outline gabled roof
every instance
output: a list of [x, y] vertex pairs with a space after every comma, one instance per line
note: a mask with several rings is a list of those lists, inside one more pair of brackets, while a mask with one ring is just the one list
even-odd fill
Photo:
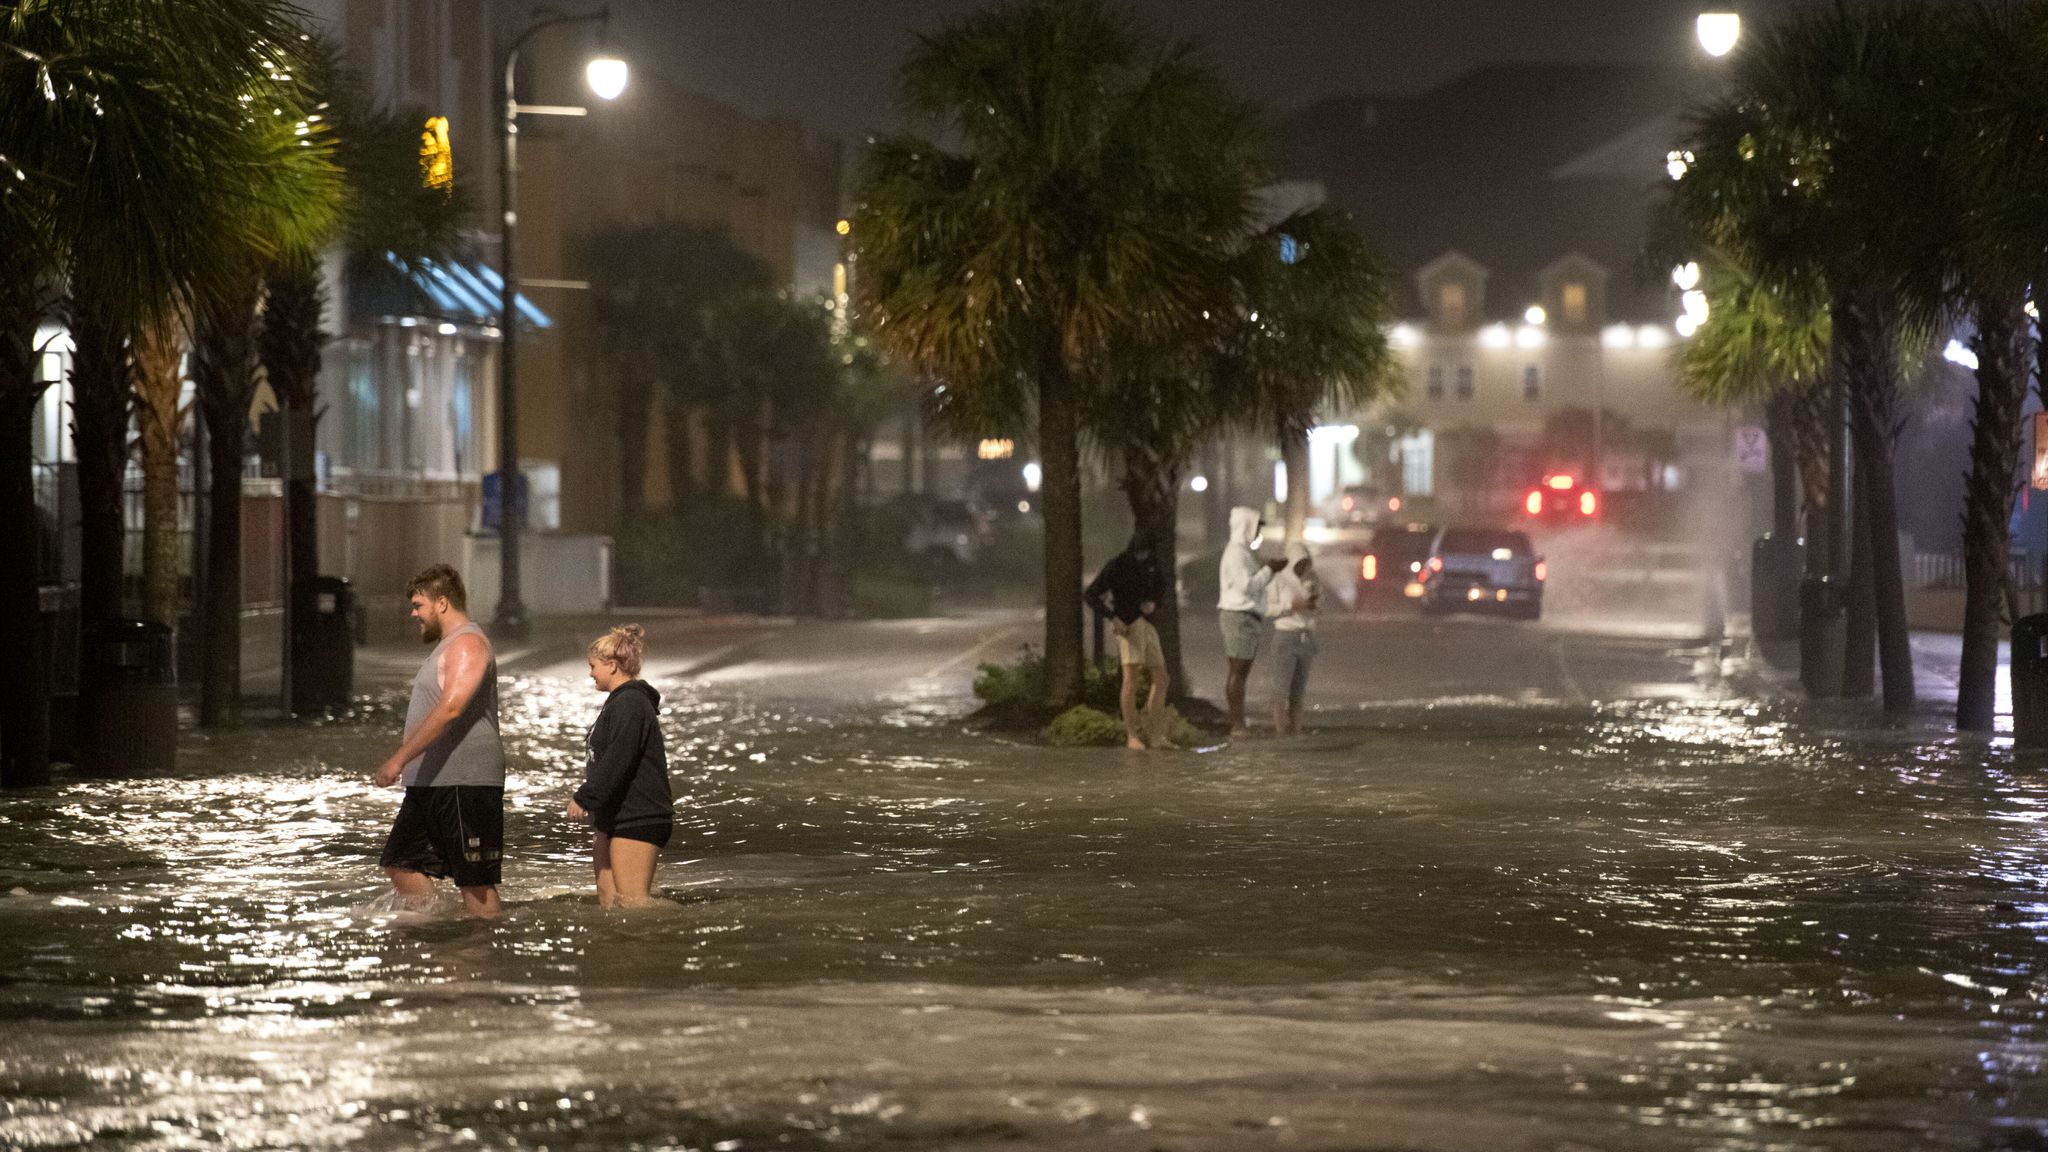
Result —
[[1322, 102], [1297, 115], [1288, 126], [1289, 174], [1322, 180], [1334, 202], [1348, 206], [1402, 272], [1402, 308], [1420, 314], [1413, 274], [1449, 250], [1461, 251], [1489, 270], [1488, 318], [1512, 319], [1537, 297], [1543, 272], [1568, 253], [1579, 252], [1611, 273], [1607, 308], [1617, 320], [1669, 320], [1668, 287], [1636, 273], [1668, 146], [1687, 95], [1687, 76], [1679, 71], [1632, 65], [1503, 64], [1484, 67], [1428, 93], [1404, 98], [1347, 97]]

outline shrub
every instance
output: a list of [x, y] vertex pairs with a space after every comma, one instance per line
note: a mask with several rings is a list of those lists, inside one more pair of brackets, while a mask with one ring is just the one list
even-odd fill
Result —
[[863, 618], [896, 619], [916, 617], [929, 614], [932, 600], [930, 586], [922, 581], [893, 574], [864, 571], [856, 571], [853, 578], [853, 607], [856, 615]]
[[1125, 738], [1121, 720], [1088, 705], [1076, 705], [1054, 719], [1041, 734], [1041, 740], [1055, 747], [1112, 747], [1122, 744]]

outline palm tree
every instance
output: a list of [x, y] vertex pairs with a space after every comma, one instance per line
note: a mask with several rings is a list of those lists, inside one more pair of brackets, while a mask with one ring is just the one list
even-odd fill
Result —
[[[1673, 200], [1710, 241], [1732, 252], [1767, 282], [1782, 285], [1823, 280], [1829, 287], [1832, 330], [1849, 396], [1860, 490], [1858, 523], [1867, 552], [1856, 555], [1856, 577], [1869, 580], [1886, 712], [1900, 715], [1913, 707], [1914, 689], [1898, 548], [1893, 448], [1902, 337], [1915, 327], [1932, 327], [1941, 265], [1932, 252], [1940, 237], [1939, 118], [1921, 81], [1940, 72], [1942, 45], [1921, 9], [1898, 9], [1872, 15], [1839, 7], [1789, 20], [1759, 32], [1732, 68], [1732, 93], [1704, 110], [1680, 153], [1687, 164]], [[1860, 672], [1852, 635], [1849, 673]]]
[[897, 136], [878, 142], [869, 159], [852, 228], [859, 262], [854, 291], [875, 335], [907, 366], [937, 379], [952, 394], [982, 393], [996, 407], [1035, 414], [1046, 540], [1044, 557], [1046, 704], [1059, 709], [1075, 698], [1082, 669], [1080, 417], [1087, 372], [1115, 342], [1173, 330], [1200, 308], [1215, 245], [1241, 228], [1243, 209], [1227, 222], [1212, 218], [1213, 184], [1240, 178], [1213, 166], [1208, 134], [1240, 117], [1240, 104], [1189, 45], [1150, 53], [1132, 21], [1100, 0], [1025, 0], [967, 18], [922, 40], [901, 72], [907, 108], [939, 129], [939, 137]]
[[194, 309], [194, 376], [200, 411], [206, 425], [209, 462], [200, 724], [211, 727], [239, 725], [241, 700], [241, 472], [251, 409], [259, 380], [259, 316], [267, 276], [296, 267], [301, 284], [309, 274], [314, 253], [332, 233], [344, 200], [341, 173], [334, 160], [334, 141], [308, 74], [315, 65], [304, 55], [304, 40], [273, 45], [265, 71], [248, 75], [238, 95], [251, 95], [245, 107], [257, 110], [241, 119], [235, 147], [252, 162], [230, 173], [248, 225], [240, 234], [222, 238], [220, 259], [227, 270], [220, 287]]
[[[722, 303], [737, 295], [767, 289], [774, 279], [768, 266], [736, 245], [725, 228], [672, 219], [637, 225], [614, 225], [585, 236], [579, 251], [591, 285], [591, 300], [605, 372], [617, 398], [614, 416], [619, 445], [621, 516], [630, 517], [641, 511], [650, 415], [657, 394], [664, 402], [671, 501], [680, 508], [692, 497], [695, 485], [693, 416], [724, 427], [725, 383], [710, 326]], [[718, 448], [730, 440], [715, 435], [711, 482], [722, 491], [727, 458]]]
[[1242, 387], [1232, 398], [1237, 411], [1253, 426], [1275, 434], [1287, 474], [1286, 539], [1300, 540], [1308, 510], [1308, 434], [1318, 410], [1359, 408], [1384, 394], [1396, 383], [1383, 325], [1392, 316], [1385, 274], [1349, 215], [1325, 206], [1295, 212], [1246, 245], [1234, 264], [1243, 295], [1225, 342], [1223, 376]]
[[1696, 400], [1720, 408], [1761, 407], [1764, 411], [1774, 477], [1774, 532], [1781, 540], [1798, 537], [1800, 520], [1807, 520], [1807, 536], [1812, 539], [1822, 526], [1826, 497], [1825, 392], [1832, 338], [1821, 292], [1809, 288], [1795, 294], [1761, 282], [1754, 273], [1726, 253], [1710, 252], [1703, 262], [1700, 286], [1709, 303], [1708, 319], [1677, 354], [1679, 385]]
[[[338, 240], [351, 276], [375, 279], [396, 275], [390, 260], [415, 268], [422, 261], [447, 259], [455, 252], [472, 204], [462, 185], [426, 182], [420, 173], [418, 141], [426, 111], [415, 108], [385, 109], [374, 106], [357, 77], [342, 67], [332, 44], [315, 39], [305, 53], [310, 95], [323, 98], [313, 111], [331, 127], [332, 157], [340, 168], [342, 205], [330, 235], [310, 232], [271, 261], [264, 275], [265, 296], [256, 352], [289, 436], [292, 426], [309, 428], [316, 417], [318, 376], [327, 335], [319, 328], [327, 300], [316, 246]], [[318, 517], [309, 459], [294, 458], [294, 474], [283, 477], [285, 538], [293, 585], [319, 574]], [[289, 587], [287, 622], [295, 631], [309, 620], [313, 606]], [[287, 647], [294, 660], [311, 658], [314, 650], [294, 636]], [[310, 677], [295, 671], [293, 685], [309, 683]]]
[[[35, 378], [32, 340], [61, 286], [68, 288], [76, 354], [73, 377], [86, 562], [81, 608], [88, 620], [108, 620], [120, 611], [120, 473], [126, 462], [126, 342], [136, 330], [220, 286], [217, 240], [243, 232], [240, 203], [216, 193], [222, 175], [246, 162], [236, 146], [242, 110], [229, 93], [240, 76], [266, 75], [272, 46], [294, 34], [275, 0], [228, 0], [196, 6], [172, 0], [25, 0], [0, 11], [0, 152], [9, 178], [0, 192], [0, 266], [9, 285], [0, 292], [0, 399], [0, 470], [6, 471], [0, 514], [13, 524], [34, 522], [29, 476], [32, 415], [45, 383]], [[32, 783], [46, 777], [47, 671], [37, 651], [36, 557], [33, 548], [12, 550], [0, 566], [0, 618], [7, 628], [0, 687], [9, 733], [0, 778]]]
[[2048, 347], [2036, 338], [2024, 309], [2029, 287], [2048, 283], [2048, 141], [2043, 137], [2041, 109], [2048, 98], [2048, 6], [2034, 4], [2017, 8], [1985, 8], [1948, 15], [1951, 73], [1943, 90], [1953, 94], [1943, 105], [1957, 118], [1948, 140], [1945, 189], [1950, 195], [1954, 304], [1971, 322], [1978, 386], [1963, 523], [1965, 606], [1956, 718], [1958, 729], [1990, 731], [1994, 722], [1996, 673], [2011, 558], [2009, 528], [2018, 471], [2029, 363], [2048, 368]]

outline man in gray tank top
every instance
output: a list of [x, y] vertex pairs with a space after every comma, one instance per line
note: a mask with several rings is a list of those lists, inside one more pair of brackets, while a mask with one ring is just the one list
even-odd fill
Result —
[[380, 861], [401, 901], [415, 905], [432, 903], [435, 878], [450, 878], [460, 888], [466, 913], [489, 918], [498, 912], [502, 854], [504, 768], [495, 659], [488, 637], [466, 614], [466, 592], [459, 573], [445, 563], [425, 569], [408, 586], [412, 617], [418, 624], [422, 641], [435, 647], [415, 675], [401, 747], [374, 774], [375, 785], [385, 788], [404, 781], [405, 795]]

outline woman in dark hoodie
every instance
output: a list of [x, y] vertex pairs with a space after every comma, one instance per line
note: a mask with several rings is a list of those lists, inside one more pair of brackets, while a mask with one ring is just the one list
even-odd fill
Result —
[[570, 818], [585, 821], [593, 827], [593, 863], [600, 904], [606, 907], [651, 904], [657, 852], [669, 840], [673, 826], [673, 801], [658, 710], [659, 693], [638, 677], [644, 648], [644, 629], [630, 624], [613, 629], [590, 645], [587, 653], [592, 682], [609, 696], [588, 736], [586, 778], [566, 807]]

